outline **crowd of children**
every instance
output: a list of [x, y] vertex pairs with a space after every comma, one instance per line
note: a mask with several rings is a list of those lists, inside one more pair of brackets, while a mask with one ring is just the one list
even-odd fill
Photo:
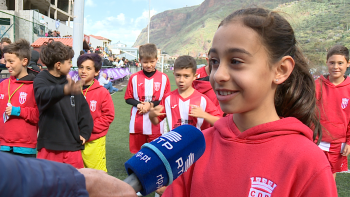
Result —
[[[171, 91], [169, 77], [156, 69], [157, 58], [157, 47], [153, 44], [140, 45], [138, 58], [143, 69], [130, 76], [124, 98], [127, 104], [131, 105], [129, 129], [129, 148], [131, 153], [137, 153], [143, 144], [152, 141], [164, 133], [164, 118], [170, 130], [184, 124], [190, 124], [203, 131], [206, 142], [205, 154], [182, 175], [166, 188], [161, 188], [156, 192], [167, 196], [337, 196], [335, 173], [348, 170], [347, 156], [350, 152], [350, 79], [345, 74], [346, 69], [350, 66], [348, 49], [343, 45], [337, 45], [329, 49], [326, 60], [329, 74], [314, 80], [309, 71], [309, 64], [298, 46], [292, 26], [279, 13], [260, 8], [248, 8], [236, 11], [225, 18], [220, 24], [214, 36], [211, 48], [208, 53], [207, 66], [197, 70], [197, 64], [193, 57], [184, 55], [177, 58], [174, 64], [174, 74], [177, 90]], [[93, 168], [106, 171], [106, 135], [110, 125], [114, 119], [114, 106], [110, 93], [115, 89], [108, 90], [102, 86], [108, 84], [95, 79], [100, 73], [102, 65], [108, 63], [98, 53], [82, 54], [77, 61], [80, 80], [75, 82], [67, 75], [72, 66], [71, 61], [74, 51], [60, 42], [49, 42], [41, 48], [40, 58], [48, 68], [35, 76], [29, 72], [27, 67], [31, 57], [29, 43], [23, 39], [3, 47], [4, 62], [11, 76], [0, 84], [0, 110], [2, 114], [0, 138], [0, 150], [27, 157], [33, 157], [67, 163], [77, 168]]]

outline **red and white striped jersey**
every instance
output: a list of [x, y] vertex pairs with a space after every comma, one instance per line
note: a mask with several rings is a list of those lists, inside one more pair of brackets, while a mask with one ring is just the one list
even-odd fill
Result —
[[[166, 94], [170, 92], [170, 82], [166, 74], [165, 74], [157, 70], [152, 77], [148, 78], [142, 70], [130, 76], [124, 98], [125, 100], [129, 99], [133, 99], [137, 100], [141, 102], [160, 101], [164, 96]], [[131, 114], [129, 130], [130, 133], [138, 133], [146, 135], [157, 134], [163, 134], [163, 124], [155, 125], [152, 124], [149, 118], [149, 113], [141, 114], [137, 114], [137, 107], [133, 106], [131, 110]]]
[[[159, 105], [164, 105], [164, 109], [162, 113], [166, 113], [168, 124], [171, 130], [181, 125], [186, 124], [192, 125], [196, 127], [201, 130], [211, 127], [211, 125], [202, 118], [197, 118], [189, 116], [191, 108], [190, 109], [191, 105], [195, 105], [201, 107], [202, 110], [214, 116], [221, 117], [220, 113], [216, 106], [208, 98], [208, 97], [195, 90], [190, 96], [186, 98], [182, 98], [178, 92], [178, 90], [174, 90], [168, 95], [166, 95]], [[166, 116], [159, 116], [159, 121], [163, 120]]]

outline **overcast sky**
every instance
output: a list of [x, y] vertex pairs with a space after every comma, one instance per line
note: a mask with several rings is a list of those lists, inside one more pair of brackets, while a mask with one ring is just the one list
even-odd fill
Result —
[[[85, 0], [84, 21], [84, 33], [88, 35], [93, 34], [93, 35], [102, 36], [112, 40], [112, 44], [119, 41], [125, 44], [129, 47], [133, 45], [143, 28], [147, 27], [148, 21], [149, 0]], [[150, 4], [151, 16], [162, 12], [166, 10], [174, 9], [201, 4], [205, 0], [150, 0]]]

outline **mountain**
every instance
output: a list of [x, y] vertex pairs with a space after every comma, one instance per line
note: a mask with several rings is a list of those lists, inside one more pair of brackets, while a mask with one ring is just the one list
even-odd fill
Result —
[[[284, 0], [252, 0], [248, 2], [245, 0], [205, 0], [201, 5], [165, 11], [156, 15], [151, 18], [150, 33], [150, 42], [156, 44], [162, 51], [172, 55], [181, 55], [188, 54], [192, 56], [196, 56], [207, 52], [211, 45], [212, 39], [220, 21], [235, 10], [254, 6], [257, 7], [263, 7], [280, 11], [290, 22], [295, 30], [297, 39], [312, 63], [317, 64], [324, 64], [326, 49], [337, 43], [349, 43], [350, 39], [350, 18], [348, 12], [350, 8], [350, 3], [345, 0], [302, 0], [298, 1]], [[137, 46], [147, 42], [147, 26], [140, 34], [134, 45]]]

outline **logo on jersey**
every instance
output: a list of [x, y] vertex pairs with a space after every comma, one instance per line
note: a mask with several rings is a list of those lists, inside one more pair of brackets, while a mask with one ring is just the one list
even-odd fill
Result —
[[160, 87], [161, 83], [159, 82], [154, 82], [154, 87], [155, 91], [159, 91], [160, 89]]
[[140, 84], [137, 85], [140, 86], [144, 83], [140, 83]]
[[19, 101], [20, 104], [24, 104], [26, 101], [27, 93], [23, 92], [20, 92]]
[[349, 99], [346, 98], [342, 98], [342, 104], [341, 105], [342, 109], [345, 109], [347, 107]]
[[93, 112], [95, 112], [96, 108], [97, 101], [93, 100], [91, 100], [90, 103], [90, 110]]
[[176, 103], [175, 105], [171, 107], [173, 109], [178, 106], [177, 105]]
[[0, 94], [0, 99], [4, 99], [4, 94]]
[[271, 197], [273, 191], [277, 186], [277, 184], [276, 184], [270, 180], [260, 177], [251, 177], [251, 187], [249, 192], [248, 197]]

